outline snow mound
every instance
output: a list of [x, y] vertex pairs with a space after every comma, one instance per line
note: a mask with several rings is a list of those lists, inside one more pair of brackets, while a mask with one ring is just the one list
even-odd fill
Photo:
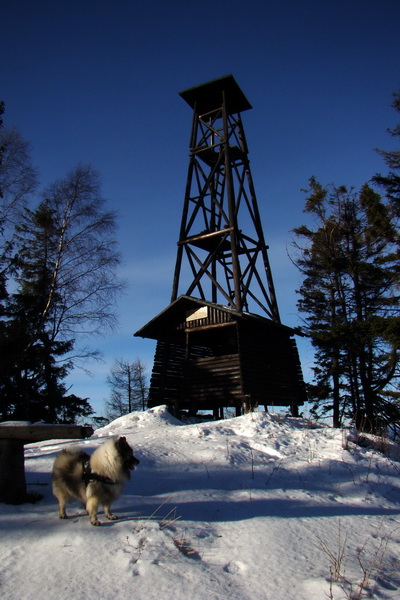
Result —
[[134, 433], [138, 427], [161, 427], [167, 425], [182, 425], [181, 421], [172, 416], [165, 405], [161, 405], [143, 412], [133, 412], [118, 418], [109, 424], [96, 430], [92, 437], [99, 437], [123, 435], [129, 435], [130, 432]]

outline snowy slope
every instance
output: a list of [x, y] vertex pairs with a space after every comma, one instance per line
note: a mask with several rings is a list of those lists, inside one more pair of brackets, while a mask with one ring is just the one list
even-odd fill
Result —
[[[379, 599], [400, 599], [400, 463], [371, 450], [347, 443], [343, 432], [326, 427], [312, 427], [308, 421], [256, 413], [224, 421], [185, 425], [171, 417], [163, 406], [141, 413], [132, 413], [95, 432], [91, 438], [79, 444], [91, 451], [110, 436], [125, 435], [141, 462], [114, 508], [120, 519], [114, 522], [101, 518], [103, 527], [93, 527], [79, 505], [71, 502], [68, 521], [58, 519], [57, 504], [51, 493], [50, 472], [56, 452], [72, 443], [56, 440], [26, 446], [26, 467], [29, 489], [45, 495], [36, 505], [0, 506], [0, 597], [4, 600], [114, 600], [127, 597], [137, 600], [314, 600], [366, 597], [366, 592]], [[341, 582], [329, 584], [335, 566], [340, 569]], [[360, 595], [359, 583], [370, 574], [369, 581]]]

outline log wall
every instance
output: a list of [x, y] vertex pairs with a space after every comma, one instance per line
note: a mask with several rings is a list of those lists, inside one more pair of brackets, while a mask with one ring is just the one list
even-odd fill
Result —
[[290, 336], [290, 330], [268, 321], [238, 317], [217, 307], [208, 307], [207, 315], [197, 319], [195, 310], [188, 320], [185, 310], [176, 320], [171, 332], [171, 341], [158, 341], [150, 385], [149, 407], [167, 403], [172, 409], [214, 410], [223, 407], [241, 408], [245, 403], [250, 407], [259, 405], [295, 406], [305, 403], [306, 395], [300, 362], [295, 341]]
[[290, 406], [294, 403], [301, 404], [306, 400], [306, 395], [299, 357], [295, 342], [285, 331], [278, 328], [262, 328], [240, 324], [239, 331], [239, 351], [241, 356], [245, 394], [249, 396], [253, 404], [286, 406]]

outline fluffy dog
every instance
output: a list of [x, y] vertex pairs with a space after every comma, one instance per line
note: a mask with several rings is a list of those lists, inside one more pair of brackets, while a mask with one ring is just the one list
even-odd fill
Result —
[[52, 486], [53, 492], [59, 503], [59, 517], [63, 519], [67, 518], [65, 507], [68, 501], [75, 498], [84, 504], [89, 515], [91, 523], [96, 526], [102, 524], [97, 518], [97, 511], [100, 504], [104, 507], [105, 516], [111, 520], [118, 519], [116, 515], [111, 513], [111, 504], [121, 494], [124, 482], [130, 479], [131, 471], [139, 464], [139, 460], [134, 457], [132, 449], [127, 442], [125, 436], [120, 438], [108, 440], [90, 456], [80, 449], [64, 449], [57, 456], [53, 465], [52, 478]]

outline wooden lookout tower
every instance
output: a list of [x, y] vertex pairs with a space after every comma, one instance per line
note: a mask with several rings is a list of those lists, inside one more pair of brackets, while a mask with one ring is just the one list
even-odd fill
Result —
[[[233, 76], [229, 75], [179, 93], [193, 110], [189, 165], [170, 305], [134, 335], [157, 340], [157, 344], [149, 394], [149, 407], [166, 403], [174, 412], [210, 410], [218, 417], [223, 416], [223, 407], [234, 407], [238, 415], [259, 405], [290, 406], [293, 415], [298, 415], [298, 407], [307, 399], [293, 330], [281, 323], [249, 162], [247, 145], [240, 113], [252, 108]], [[183, 293], [179, 294], [183, 279], [186, 283]]]

